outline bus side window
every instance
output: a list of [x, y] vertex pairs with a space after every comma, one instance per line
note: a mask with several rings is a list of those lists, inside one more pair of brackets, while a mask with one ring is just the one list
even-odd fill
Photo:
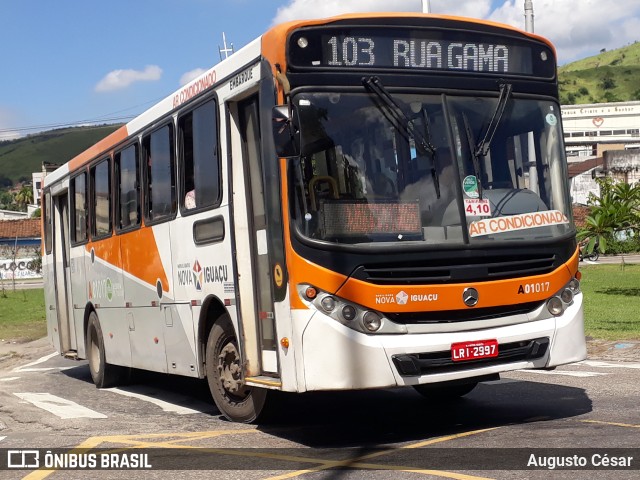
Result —
[[116, 212], [117, 216], [116, 221], [119, 229], [124, 229], [137, 226], [140, 218], [139, 209], [138, 149], [137, 144], [134, 144], [115, 154], [115, 161], [116, 183], [119, 187], [117, 193], [117, 208]]
[[71, 240], [72, 244], [78, 244], [87, 240], [87, 191], [86, 172], [83, 172], [71, 179]]
[[171, 218], [176, 213], [176, 201], [175, 160], [173, 150], [173, 127], [170, 123], [143, 137], [143, 144], [145, 172], [144, 178], [145, 204], [145, 221], [154, 223]]
[[110, 157], [107, 157], [95, 165], [90, 169], [91, 183], [92, 187], [91, 192], [91, 212], [93, 221], [92, 224], [92, 238], [97, 239], [107, 237], [111, 232], [112, 217], [111, 206], [111, 186]]
[[180, 196], [184, 199], [183, 204], [185, 210], [201, 209], [218, 205], [221, 199], [220, 176], [220, 166], [218, 150], [217, 111], [215, 100], [210, 100], [182, 116], [178, 123], [179, 135], [181, 140], [180, 151], [182, 178], [181, 192]]

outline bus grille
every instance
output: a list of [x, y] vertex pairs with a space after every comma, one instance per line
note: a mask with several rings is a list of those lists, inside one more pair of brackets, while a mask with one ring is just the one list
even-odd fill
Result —
[[394, 313], [388, 312], [383, 314], [388, 318], [394, 322], [400, 324], [442, 324], [471, 321], [478, 321], [520, 314], [527, 314], [534, 311], [540, 307], [545, 301], [533, 302], [495, 307], [477, 308], [468, 308], [461, 310], [433, 311], [426, 311], [402, 313]]
[[506, 364], [537, 359], [543, 357], [547, 351], [549, 344], [549, 337], [545, 337], [532, 340], [509, 343], [499, 345], [499, 356], [485, 359], [457, 362], [453, 362], [450, 350], [445, 351], [426, 353], [397, 355], [393, 357], [393, 361], [401, 376], [413, 376], [453, 372]]
[[556, 267], [556, 254], [544, 254], [542, 255], [498, 255], [477, 257], [469, 256], [463, 256], [441, 259], [432, 259], [427, 262], [407, 265], [363, 265], [354, 272], [353, 277], [370, 283], [384, 285], [419, 285], [439, 283], [448, 283], [482, 281], [488, 281], [546, 274], [552, 272]]

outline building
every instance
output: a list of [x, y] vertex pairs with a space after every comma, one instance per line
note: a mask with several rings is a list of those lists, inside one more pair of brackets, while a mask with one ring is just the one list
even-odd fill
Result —
[[571, 194], [574, 204], [586, 205], [590, 193], [600, 194], [596, 178], [608, 176], [630, 184], [640, 181], [640, 101], [596, 104], [570, 105], [561, 106], [565, 145], [567, 154]]
[[5, 280], [14, 278], [19, 279], [34, 278], [41, 277], [41, 272], [37, 272], [34, 267], [34, 260], [40, 256], [41, 238], [41, 226], [39, 218], [32, 219], [10, 220], [0, 222], [0, 280]]
[[599, 156], [606, 150], [621, 149], [625, 150], [640, 149], [640, 101], [576, 105], [566, 105], [561, 107], [565, 144], [569, 161], [574, 157], [586, 157]]

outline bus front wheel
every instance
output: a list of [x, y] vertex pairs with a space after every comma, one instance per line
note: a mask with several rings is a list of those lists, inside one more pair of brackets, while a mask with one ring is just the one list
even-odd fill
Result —
[[88, 360], [91, 376], [93, 381], [97, 388], [106, 388], [118, 384], [122, 378], [123, 374], [123, 367], [118, 366], [107, 363], [104, 344], [104, 338], [98, 317], [95, 312], [91, 312], [88, 321], [86, 344], [86, 356]]
[[206, 350], [205, 366], [208, 384], [215, 403], [222, 414], [228, 419], [236, 422], [249, 423], [257, 419], [263, 409], [268, 390], [246, 386], [244, 382], [242, 362], [235, 332], [228, 316], [224, 314], [214, 325], [209, 333]]

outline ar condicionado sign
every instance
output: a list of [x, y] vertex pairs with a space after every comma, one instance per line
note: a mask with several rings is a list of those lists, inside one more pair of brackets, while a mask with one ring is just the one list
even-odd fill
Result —
[[485, 219], [472, 222], [469, 226], [469, 233], [471, 237], [490, 235], [519, 230], [555, 225], [565, 224], [570, 223], [568, 219], [563, 213], [556, 210], [528, 213], [516, 215]]

